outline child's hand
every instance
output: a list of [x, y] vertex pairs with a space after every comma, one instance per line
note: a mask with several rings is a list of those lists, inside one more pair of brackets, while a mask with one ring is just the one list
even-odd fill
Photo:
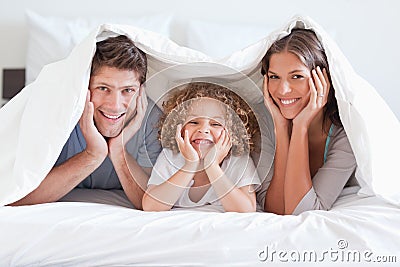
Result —
[[327, 102], [329, 91], [330, 85], [326, 69], [321, 70], [319, 66], [317, 68], [312, 70], [312, 74], [314, 78], [314, 82], [311, 77], [309, 78], [310, 94], [310, 99], [308, 104], [293, 120], [293, 124], [302, 125], [308, 128], [314, 118], [319, 111], [323, 109]]
[[200, 160], [199, 156], [197, 152], [193, 147], [190, 142], [190, 140], [189, 135], [187, 129], [184, 133], [184, 137], [183, 139], [181, 134], [182, 128], [182, 124], [177, 125], [176, 136], [176, 141], [178, 145], [178, 147], [185, 160], [187, 164], [194, 164], [198, 165]]
[[228, 154], [232, 146], [232, 143], [228, 132], [225, 128], [221, 133], [220, 137], [217, 142], [213, 147], [206, 155], [204, 159], [204, 167], [206, 168], [212, 164], [215, 163], [219, 165], [225, 158]]

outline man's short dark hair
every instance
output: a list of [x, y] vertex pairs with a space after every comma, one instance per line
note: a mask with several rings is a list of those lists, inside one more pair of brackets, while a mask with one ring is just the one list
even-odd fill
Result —
[[96, 47], [96, 51], [92, 61], [91, 75], [95, 75], [99, 70], [103, 66], [112, 67], [122, 70], [132, 70], [137, 72], [140, 84], [142, 84], [146, 81], [147, 65], [147, 61], [146, 54], [138, 48], [135, 45], [131, 39], [124, 35], [121, 35], [116, 37], [111, 37], [103, 41], [97, 42]]

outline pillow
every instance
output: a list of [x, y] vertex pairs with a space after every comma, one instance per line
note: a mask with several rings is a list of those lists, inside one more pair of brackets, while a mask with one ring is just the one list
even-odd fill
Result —
[[168, 15], [158, 15], [129, 18], [81, 18], [69, 19], [58, 17], [44, 17], [32, 11], [26, 11], [26, 17], [29, 31], [26, 61], [26, 85], [35, 80], [40, 71], [45, 65], [59, 60], [65, 58], [78, 43], [97, 27], [104, 23], [111, 23], [126, 24], [138, 27], [155, 32], [170, 37], [172, 16]]
[[191, 48], [199, 51], [214, 58], [221, 59], [229, 56], [234, 52], [242, 49], [250, 45], [255, 43], [266, 36], [271, 32], [271, 28], [267, 27], [250, 25], [251, 24], [225, 23], [208, 22], [196, 20], [193, 20], [188, 22], [186, 30], [185, 45]]

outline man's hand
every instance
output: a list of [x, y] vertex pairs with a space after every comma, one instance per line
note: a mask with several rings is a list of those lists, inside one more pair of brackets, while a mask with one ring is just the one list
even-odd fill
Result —
[[108, 151], [110, 158], [113, 153], [122, 153], [126, 144], [137, 132], [140, 128], [144, 118], [147, 109], [148, 103], [146, 95], [143, 87], [140, 87], [138, 96], [136, 99], [136, 104], [133, 109], [128, 109], [126, 117], [127, 121], [132, 115], [133, 117], [125, 127], [124, 127], [119, 135], [108, 140]]
[[107, 142], [104, 138], [100, 133], [94, 124], [93, 113], [94, 115], [94, 108], [93, 104], [90, 100], [90, 92], [88, 89], [84, 110], [79, 122], [80, 128], [84, 137], [86, 141], [86, 147], [85, 151], [94, 158], [97, 158], [102, 161], [107, 156], [108, 152]]

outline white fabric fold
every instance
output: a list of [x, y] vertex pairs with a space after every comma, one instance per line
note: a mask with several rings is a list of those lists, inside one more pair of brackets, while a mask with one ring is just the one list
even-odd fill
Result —
[[400, 124], [396, 117], [373, 87], [357, 74], [335, 43], [318, 24], [308, 17], [295, 16], [280, 29], [272, 33], [265, 32], [265, 38], [225, 58], [216, 60], [200, 52], [180, 46], [166, 38], [155, 33], [130, 26], [105, 24], [93, 32], [73, 50], [67, 58], [44, 67], [37, 79], [23, 90], [0, 110], [0, 148], [0, 204], [5, 205], [21, 198], [36, 188], [51, 169], [70, 133], [82, 114], [87, 90], [91, 60], [97, 41], [113, 35], [124, 34], [130, 37], [148, 56], [149, 71], [146, 92], [156, 103], [160, 103], [165, 93], [175, 85], [194, 79], [206, 79], [223, 83], [234, 87], [236, 91], [250, 103], [262, 103], [260, 61], [273, 41], [288, 34], [293, 27], [309, 28], [314, 30], [325, 48], [338, 101], [340, 115], [358, 164], [356, 176], [361, 186], [360, 194], [369, 195], [377, 195], [396, 205], [400, 205], [400, 190], [395, 186], [399, 177], [396, 170], [397, 159], [396, 152], [400, 150]]

